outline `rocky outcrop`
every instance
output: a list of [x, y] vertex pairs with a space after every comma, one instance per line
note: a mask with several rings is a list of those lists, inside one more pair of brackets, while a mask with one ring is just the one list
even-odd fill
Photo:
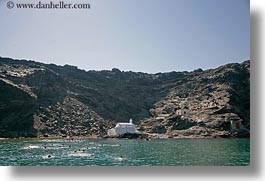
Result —
[[[59, 136], [85, 136], [94, 135], [101, 136], [105, 134], [108, 128], [112, 126], [117, 122], [125, 122], [132, 118], [140, 130], [150, 134], [160, 134], [172, 137], [181, 136], [204, 135], [227, 137], [231, 136], [240, 137], [245, 137], [249, 135], [250, 123], [250, 91], [249, 82], [250, 60], [239, 64], [228, 64], [215, 69], [205, 70], [200, 69], [190, 72], [175, 72], [151, 74], [136, 72], [125, 72], [115, 68], [111, 70], [95, 71], [85, 71], [71, 65], [59, 66], [52, 64], [45, 64], [32, 61], [20, 60], [15, 60], [7, 58], [0, 58], [0, 82], [1, 86], [0, 103], [0, 137], [11, 137], [44, 135]], [[234, 129], [231, 125], [231, 121], [242, 123], [242, 128]]]
[[41, 107], [38, 113], [33, 116], [35, 121], [33, 126], [38, 132], [39, 136], [45, 135], [52, 136], [60, 136], [64, 137], [69, 136], [69, 137], [76, 136], [90, 136], [94, 135], [102, 137], [107, 134], [107, 130], [111, 128], [115, 124], [110, 120], [105, 120], [92, 110], [88, 107], [79, 101], [73, 98], [67, 97], [61, 103], [59, 102], [54, 105], [45, 108]]
[[[156, 129], [162, 130], [169, 135], [174, 133], [174, 130], [186, 130], [186, 131], [178, 132], [178, 134], [189, 135], [197, 135], [198, 131], [202, 135], [206, 135], [199, 131], [204, 129], [211, 130], [209, 135], [207, 132], [206, 136], [211, 135], [219, 135], [223, 134], [224, 137], [231, 136], [235, 136], [235, 132], [239, 131], [231, 126], [231, 121], [238, 121], [242, 124], [240, 129], [241, 135], [249, 136], [250, 120], [249, 121], [250, 97], [250, 83], [249, 78], [250, 62], [248, 61], [241, 64], [229, 64], [215, 69], [203, 71], [197, 71], [191, 72], [187, 78], [175, 82], [175, 87], [171, 88], [167, 96], [158, 102], [154, 104], [154, 106], [150, 111], [152, 117], [141, 122], [139, 128], [144, 131], [151, 133], [158, 133]], [[190, 130], [192, 126], [200, 126], [198, 127], [193, 127], [192, 131]], [[179, 113], [180, 115], [176, 117]]]
[[36, 130], [32, 126], [34, 122], [33, 116], [36, 109], [36, 102], [35, 98], [30, 95], [25, 91], [24, 91], [19, 88], [0, 79], [0, 137], [9, 137], [13, 138], [18, 137], [32, 137], [36, 136]]

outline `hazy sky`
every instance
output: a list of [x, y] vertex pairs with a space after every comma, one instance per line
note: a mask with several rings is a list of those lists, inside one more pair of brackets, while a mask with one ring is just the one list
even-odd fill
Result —
[[[122, 70], [127, 70], [149, 72], [158, 72], [187, 70], [212, 68], [230, 62], [241, 62], [250, 58], [250, 33], [249, 0], [88, 0], [64, 0], [64, 2], [91, 3], [91, 9], [75, 10], [53, 10], [7, 9], [6, 4], [7, 0], [0, 0], [0, 56], [21, 59], [28, 59], [46, 63], [53, 63], [62, 65], [67, 64], [75, 65], [82, 69], [93, 70], [109, 69], [116, 67]], [[18, 2], [39, 2], [35, 0], [21, 0]], [[42, 0], [43, 3], [51, 0]]]

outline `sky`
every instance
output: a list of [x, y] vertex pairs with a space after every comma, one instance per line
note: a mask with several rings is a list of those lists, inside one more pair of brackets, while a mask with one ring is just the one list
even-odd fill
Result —
[[[18, 59], [24, 59], [47, 63], [52, 63], [60, 65], [68, 64], [77, 66], [81, 69], [90, 70], [107, 70], [115, 68], [126, 71], [132, 71], [152, 73], [175, 71], [189, 71], [199, 68], [205, 69], [214, 68], [227, 63], [240, 62], [250, 59], [250, 7], [249, 0], [87, 0], [64, 0], [65, 3], [90, 3], [91, 9], [64, 10], [46, 9], [10, 9], [6, 7], [7, 0], [0, 0], [0, 56]], [[34, 0], [12, 1], [30, 3], [39, 2]], [[40, 0], [44, 3], [52, 0]]]

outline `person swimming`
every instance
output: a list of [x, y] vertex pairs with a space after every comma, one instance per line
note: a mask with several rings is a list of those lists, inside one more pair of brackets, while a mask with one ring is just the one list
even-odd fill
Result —
[[118, 160], [123, 161], [125, 158], [122, 156], [121, 155], [118, 159]]

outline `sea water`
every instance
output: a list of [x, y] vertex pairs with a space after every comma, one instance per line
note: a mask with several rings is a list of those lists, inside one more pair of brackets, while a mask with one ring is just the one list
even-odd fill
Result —
[[0, 140], [0, 165], [9, 166], [83, 166], [245, 166], [250, 164], [250, 139], [174, 139], [152, 140], [148, 141], [142, 140], [122, 140], [114, 139], [92, 140], [72, 140], [72, 141], [60, 139], [48, 140], [39, 139], [19, 140], [21, 139], [13, 140]]

